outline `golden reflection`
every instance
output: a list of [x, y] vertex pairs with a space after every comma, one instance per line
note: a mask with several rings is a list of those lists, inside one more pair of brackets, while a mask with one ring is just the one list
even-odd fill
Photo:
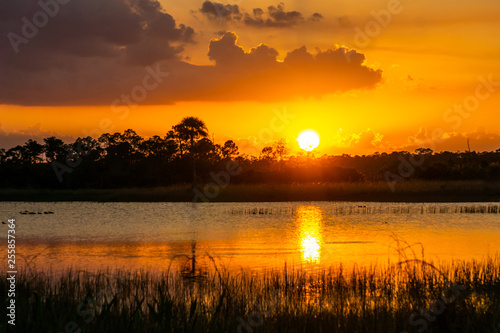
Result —
[[320, 259], [322, 240], [322, 232], [321, 227], [323, 216], [323, 212], [321, 208], [314, 206], [300, 206], [297, 210], [298, 234], [303, 261], [310, 263], [320, 263]]

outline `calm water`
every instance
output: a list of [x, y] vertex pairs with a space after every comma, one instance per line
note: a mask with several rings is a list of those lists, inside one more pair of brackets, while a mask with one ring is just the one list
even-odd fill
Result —
[[[474, 207], [488, 204], [417, 204], [298, 202], [290, 203], [206, 203], [193, 205], [189, 203], [43, 203], [15, 202], [0, 203], [1, 219], [16, 218], [17, 264], [35, 269], [56, 271], [69, 267], [94, 270], [107, 267], [133, 269], [144, 268], [162, 271], [170, 267], [182, 267], [192, 264], [194, 256], [199, 267], [214, 265], [211, 256], [217, 264], [231, 270], [249, 268], [257, 270], [284, 267], [285, 261], [289, 267], [321, 268], [327, 265], [384, 265], [389, 260], [398, 261], [396, 238], [410, 243], [415, 254], [407, 249], [407, 256], [421, 258], [423, 246], [425, 259], [440, 261], [479, 259], [500, 253], [500, 214], [460, 214], [460, 206]], [[53, 211], [54, 215], [20, 215], [25, 210], [36, 212]], [[5, 245], [7, 225], [2, 225], [2, 238]]]

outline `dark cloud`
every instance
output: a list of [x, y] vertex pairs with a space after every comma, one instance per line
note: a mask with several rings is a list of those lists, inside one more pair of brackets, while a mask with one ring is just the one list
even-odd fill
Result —
[[264, 13], [264, 11], [260, 8], [254, 8], [253, 11], [253, 15], [257, 17], [261, 17]]
[[[152, 85], [152, 89], [148, 88], [147, 95], [139, 100], [132, 100], [132, 104], [149, 104], [153, 105], [170, 104], [181, 101], [273, 101], [286, 100], [300, 96], [319, 96], [354, 89], [371, 89], [382, 81], [382, 71], [366, 67], [364, 54], [336, 46], [330, 49], [312, 54], [304, 47], [289, 52], [283, 60], [278, 59], [278, 51], [270, 46], [263, 44], [247, 50], [238, 45], [236, 33], [226, 32], [219, 38], [210, 41], [208, 56], [214, 65], [200, 66], [187, 63], [174, 56], [180, 52], [165, 41], [158, 43], [153, 36], [142, 37], [138, 42], [128, 45], [121, 56], [106, 55], [85, 57], [57, 52], [52, 59], [45, 59], [46, 53], [41, 53], [40, 63], [47, 63], [51, 61], [60, 65], [47, 68], [43, 67], [31, 70], [10, 66], [5, 67], [0, 77], [0, 104], [34, 105], [47, 106], [82, 105], [128, 105], [123, 96], [130, 96]], [[168, 58], [148, 67], [131, 65], [150, 63], [164, 55]], [[151, 76], [152, 72], [162, 73], [158, 84]], [[21, 52], [17, 56], [27, 61], [34, 58]], [[35, 60], [34, 69], [38, 66]]]
[[[278, 53], [275, 49], [263, 44], [246, 52], [237, 43], [236, 34], [228, 32], [222, 38], [211, 41], [208, 55], [215, 63], [213, 81], [219, 83], [225, 96], [216, 95], [211, 98], [229, 100], [281, 100], [298, 96], [319, 96], [336, 92], [362, 88], [371, 88], [381, 81], [382, 71], [372, 69], [364, 65], [365, 56], [355, 51], [336, 46], [331, 49], [313, 54], [309, 53], [304, 46], [289, 53], [282, 62], [277, 60]], [[350, 57], [346, 57], [346, 52], [351, 52]]]
[[144, 66], [151, 65], [158, 61], [181, 59], [182, 45], [193, 41], [194, 29], [182, 25], [177, 25], [172, 16], [164, 12], [159, 3], [153, 0], [96, 0], [72, 1], [50, 0], [38, 2], [23, 0], [5, 0], [0, 3], [0, 76], [0, 104], [49, 105], [53, 103], [66, 105], [81, 104], [83, 100], [96, 101], [99, 97], [108, 95], [114, 88], [119, 89], [118, 79], [128, 83], [128, 75], [144, 71]]
[[261, 27], [290, 27], [298, 24], [304, 19], [301, 13], [297, 11], [285, 11], [283, 2], [277, 5], [279, 6], [269, 6], [267, 9], [268, 19], [263, 19], [260, 15], [252, 17], [250, 15], [246, 15], [245, 19], [245, 23], [251, 25]]
[[203, 14], [207, 16], [211, 20], [234, 20], [239, 21], [242, 17], [242, 13], [241, 13], [238, 5], [228, 5], [230, 4], [225, 5], [221, 3], [213, 2], [209, 1], [205, 1], [202, 5], [201, 9], [199, 11]]
[[[269, 27], [278, 28], [283, 28], [292, 27], [305, 21], [303, 14], [297, 11], [285, 11], [284, 3], [280, 3], [276, 6], [269, 6], [266, 11], [261, 8], [255, 8], [250, 12], [248, 12], [236, 5], [231, 5], [208, 1], [203, 2], [202, 8], [198, 10], [211, 20], [220, 20], [236, 22], [242, 21], [245, 25], [261, 28]], [[318, 21], [324, 17], [318, 13], [314, 13], [310, 18], [311, 21]]]
[[322, 15], [318, 13], [315, 13], [311, 15], [310, 20], [315, 21], [319, 21], [324, 18], [323, 17]]
[[208, 55], [211, 60], [217, 61], [221, 62], [225, 64], [239, 64], [244, 57], [245, 57], [245, 53], [243, 49], [239, 47], [235, 47], [237, 40], [237, 35], [230, 33], [224, 33], [220, 39], [211, 41]]
[[[107, 57], [120, 61], [143, 65], [166, 59], [177, 57], [182, 50], [179, 44], [193, 41], [194, 29], [182, 25], [178, 26], [170, 14], [164, 13], [159, 3], [153, 0], [98, 0], [70, 1], [62, 5], [56, 0], [37, 2], [26, 0], [5, 0], [0, 3], [0, 31], [1, 35], [0, 48], [3, 52], [0, 56], [0, 62], [12, 68], [36, 70], [59, 69], [69, 66], [73, 66], [75, 62], [61, 63], [64, 58]], [[39, 27], [34, 26], [35, 32], [31, 35], [25, 33], [30, 31], [26, 27], [45, 17], [47, 22], [39, 21]], [[40, 3], [49, 4], [44, 11]]]
[[[340, 91], [365, 88], [370, 89], [377, 85], [382, 79], [382, 71], [373, 69], [364, 64], [365, 59], [364, 55], [352, 50], [336, 46], [330, 49], [312, 54], [304, 47], [292, 51], [287, 54], [283, 61], [279, 61], [277, 50], [265, 44], [260, 45], [247, 51], [237, 44], [237, 37], [233, 32], [228, 32], [220, 38], [210, 41], [208, 57], [215, 62], [215, 67], [205, 67], [204, 75], [197, 76], [198, 91], [194, 90], [189, 94], [178, 93], [177, 98], [192, 100], [196, 99], [211, 100], [283, 100], [300, 96], [320, 96]], [[179, 89], [182, 85], [176, 84]]]
[[143, 39], [138, 43], [132, 44], [127, 47], [126, 51], [127, 63], [134, 65], [141, 65], [143, 66], [154, 63], [159, 60], [164, 59], [170, 59], [174, 58], [184, 50], [181, 46], [174, 47], [169, 44], [168, 41], [160, 40], [154, 38], [148, 37]]

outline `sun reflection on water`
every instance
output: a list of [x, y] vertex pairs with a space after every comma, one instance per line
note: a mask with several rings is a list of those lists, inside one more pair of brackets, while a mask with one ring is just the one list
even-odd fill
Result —
[[297, 210], [298, 234], [303, 261], [309, 263], [320, 263], [321, 248], [322, 242], [322, 230], [321, 226], [323, 217], [323, 213], [322, 209], [316, 206], [300, 206]]

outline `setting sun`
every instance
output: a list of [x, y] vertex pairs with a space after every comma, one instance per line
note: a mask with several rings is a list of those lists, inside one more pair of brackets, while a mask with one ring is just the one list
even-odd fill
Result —
[[300, 133], [298, 138], [297, 139], [299, 145], [301, 149], [308, 151], [312, 151], [314, 149], [319, 145], [320, 139], [318, 133], [313, 130], [305, 130]]

